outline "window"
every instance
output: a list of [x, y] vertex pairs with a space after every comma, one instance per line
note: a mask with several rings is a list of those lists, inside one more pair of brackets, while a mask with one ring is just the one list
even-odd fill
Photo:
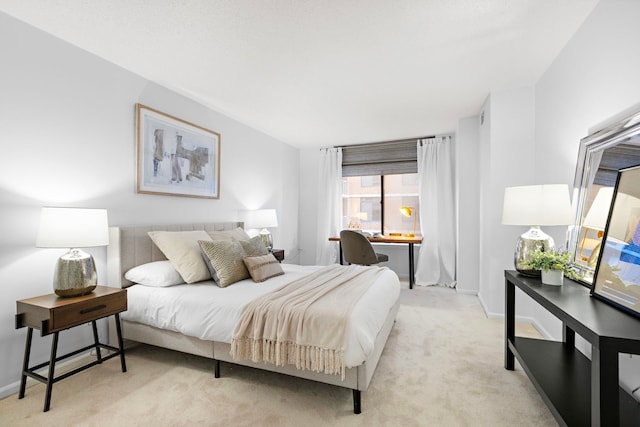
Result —
[[[418, 188], [417, 173], [403, 174], [343, 177], [343, 228], [359, 229], [365, 232], [389, 234], [396, 233], [406, 234], [413, 233], [419, 234], [419, 210], [415, 209], [418, 205]], [[412, 208], [413, 216], [407, 217], [402, 214], [400, 209], [403, 205]]]
[[[343, 152], [343, 228], [360, 229], [364, 232], [389, 234], [394, 233], [408, 234], [413, 233], [419, 233], [418, 187], [417, 164], [417, 139], [341, 147]], [[412, 217], [403, 216], [399, 207], [411, 207]]]

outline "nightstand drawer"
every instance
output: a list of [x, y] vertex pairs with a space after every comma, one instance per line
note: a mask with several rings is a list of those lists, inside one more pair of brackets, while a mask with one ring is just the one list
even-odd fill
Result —
[[65, 329], [121, 312], [127, 310], [127, 303], [126, 292], [120, 292], [120, 293], [109, 295], [99, 298], [85, 301], [59, 308], [51, 313], [51, 323], [49, 327], [49, 332]]
[[16, 328], [27, 326], [40, 330], [42, 335], [48, 334], [79, 325], [127, 310], [127, 291], [123, 289], [101, 286], [97, 286], [94, 292], [87, 295], [70, 298], [63, 298], [53, 294], [17, 301], [17, 313]]

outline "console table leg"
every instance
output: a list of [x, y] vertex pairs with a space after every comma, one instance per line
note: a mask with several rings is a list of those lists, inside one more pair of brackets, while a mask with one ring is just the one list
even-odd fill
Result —
[[505, 359], [504, 363], [507, 370], [515, 370], [515, 356], [509, 347], [509, 343], [514, 341], [515, 337], [515, 285], [506, 279], [505, 280]]
[[55, 367], [58, 341], [59, 332], [55, 332], [53, 335], [51, 349], [50, 361], [46, 386], [46, 391], [44, 408], [44, 412], [49, 411], [50, 407], [51, 397], [54, 380]]
[[616, 426], [620, 425], [619, 410], [619, 377], [618, 370], [619, 366], [618, 353], [606, 347], [597, 348], [596, 346], [592, 346], [591, 371], [591, 422], [592, 426]]
[[29, 365], [31, 345], [32, 342], [33, 328], [29, 327], [27, 333], [24, 358], [23, 361], [23, 366], [19, 394], [19, 399], [22, 399], [25, 395], [26, 386], [26, 382], [27, 378], [26, 373], [29, 368], [28, 365]]

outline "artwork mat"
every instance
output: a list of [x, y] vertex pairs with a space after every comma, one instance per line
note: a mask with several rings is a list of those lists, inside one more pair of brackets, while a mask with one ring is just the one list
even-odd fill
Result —
[[591, 292], [593, 296], [637, 317], [640, 317], [640, 220], [640, 171], [640, 165], [619, 170], [608, 218], [597, 263]]
[[[220, 195], [220, 147], [221, 137], [219, 133], [141, 104], [136, 104], [136, 109], [137, 193], [174, 196], [219, 199]], [[162, 129], [162, 158], [154, 161], [156, 139], [155, 129]], [[201, 164], [206, 157], [206, 163], [199, 167], [187, 158], [197, 159]], [[176, 154], [178, 134], [183, 147]], [[178, 173], [173, 173], [175, 165]], [[177, 163], [173, 161], [172, 151]]]

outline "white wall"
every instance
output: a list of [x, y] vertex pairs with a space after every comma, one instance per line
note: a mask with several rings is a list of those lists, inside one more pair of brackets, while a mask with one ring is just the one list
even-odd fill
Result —
[[480, 171], [481, 167], [478, 156], [480, 152], [479, 139], [480, 116], [475, 116], [460, 120], [457, 127], [456, 136], [455, 165], [456, 172], [456, 204], [458, 221], [456, 233], [457, 237], [456, 277], [457, 281], [456, 289], [462, 293], [477, 294], [479, 290], [480, 257], [479, 253], [480, 247], [480, 217], [477, 212], [480, 201]]
[[[638, 71], [640, 67], [640, 52], [638, 45], [640, 30], [637, 20], [640, 15], [640, 2], [632, 0], [601, 0], [587, 19], [535, 86], [536, 108], [535, 175], [540, 182], [573, 183], [579, 140], [587, 135], [590, 128], [640, 102], [640, 82]], [[561, 335], [561, 325], [542, 310], [536, 307], [535, 318], [547, 332], [559, 339]]]
[[[34, 248], [40, 206], [75, 206], [107, 208], [111, 225], [150, 223], [156, 224], [235, 220], [240, 210], [267, 207], [277, 209], [280, 226], [272, 230], [276, 247], [285, 248], [287, 260], [295, 262], [298, 256], [298, 150], [153, 83], [0, 13], [0, 51], [3, 57], [0, 72], [0, 138], [3, 155], [0, 171], [0, 367], [0, 396], [16, 391], [21, 369], [26, 329], [14, 330], [15, 300], [52, 292], [52, 276], [56, 260], [64, 250]], [[219, 200], [135, 194], [135, 131], [134, 105], [141, 103], [221, 133], [221, 187]], [[91, 338], [90, 328], [82, 327], [60, 333], [60, 353], [85, 345]], [[36, 333], [31, 359], [40, 362], [48, 359], [50, 337], [40, 338]], [[106, 279], [105, 248], [92, 248], [101, 283]]]
[[504, 312], [504, 269], [514, 269], [513, 258], [515, 245], [518, 235], [526, 231], [526, 227], [503, 226], [501, 222], [504, 191], [505, 187], [534, 184], [534, 91], [532, 86], [491, 93], [480, 112], [484, 117], [484, 122], [480, 127], [480, 218], [480, 273], [479, 296], [486, 312], [490, 316], [501, 316]]

